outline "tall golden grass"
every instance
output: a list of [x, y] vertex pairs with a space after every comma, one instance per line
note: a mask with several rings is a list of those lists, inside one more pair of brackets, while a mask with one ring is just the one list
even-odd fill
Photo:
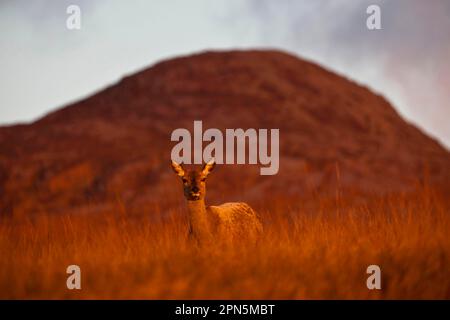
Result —
[[[447, 195], [426, 187], [412, 193], [366, 198], [364, 202], [348, 201], [343, 197], [330, 198], [317, 196], [313, 199], [315, 207], [299, 206], [295, 209], [289, 209], [281, 203], [271, 210], [260, 210], [264, 221], [265, 233], [256, 247], [243, 243], [230, 247], [212, 246], [200, 249], [186, 240], [187, 221], [183, 210], [167, 212], [152, 212], [142, 217], [128, 217], [123, 209], [111, 214], [86, 215], [80, 214], [30, 216], [26, 218], [3, 218], [0, 223], [0, 298], [7, 299], [194, 299], [351, 299], [408, 299], [450, 299], [450, 207]], [[366, 286], [366, 268], [373, 264], [380, 265], [382, 273], [382, 290], [368, 290]], [[66, 285], [66, 267], [72, 264], [80, 265], [82, 275], [81, 290], [67, 290]]]

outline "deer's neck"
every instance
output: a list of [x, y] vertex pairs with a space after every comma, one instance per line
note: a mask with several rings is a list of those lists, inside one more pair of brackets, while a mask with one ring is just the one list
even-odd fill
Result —
[[211, 234], [207, 213], [206, 207], [205, 203], [203, 198], [203, 200], [192, 201], [188, 201], [188, 208], [189, 218], [191, 229], [192, 235], [198, 239], [205, 239], [210, 238]]

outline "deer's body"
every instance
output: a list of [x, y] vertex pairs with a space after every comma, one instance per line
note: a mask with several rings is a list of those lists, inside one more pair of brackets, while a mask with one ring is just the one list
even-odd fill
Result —
[[205, 165], [201, 172], [193, 171], [185, 172], [181, 166], [173, 162], [172, 166], [177, 174], [183, 179], [184, 191], [187, 201], [189, 220], [189, 233], [191, 237], [201, 243], [209, 241], [231, 242], [245, 239], [256, 240], [262, 232], [263, 228], [259, 217], [255, 212], [248, 204], [240, 202], [232, 202], [226, 203], [216, 206], [205, 206], [205, 183], [206, 177], [215, 165], [213, 161]]
[[262, 225], [259, 218], [255, 212], [248, 204], [240, 202], [230, 202], [215, 206], [206, 206], [204, 201], [199, 200], [197, 201], [188, 201], [188, 210], [190, 226], [190, 236], [199, 241], [206, 239], [214, 239], [222, 241], [234, 241], [240, 239], [256, 239], [262, 232]]

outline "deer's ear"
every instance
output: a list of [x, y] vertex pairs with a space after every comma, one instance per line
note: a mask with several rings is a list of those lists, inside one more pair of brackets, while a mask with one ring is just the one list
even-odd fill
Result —
[[172, 161], [171, 164], [172, 168], [177, 175], [181, 177], [183, 177], [185, 174], [185, 172], [181, 165], [177, 163], [174, 161]]
[[205, 177], [206, 178], [216, 165], [215, 160], [213, 157], [210, 161], [203, 166], [202, 173], [203, 177]]

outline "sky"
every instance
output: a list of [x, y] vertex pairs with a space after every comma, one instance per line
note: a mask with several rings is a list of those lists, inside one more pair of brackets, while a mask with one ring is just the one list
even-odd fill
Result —
[[[192, 0], [188, 1], [176, 0], [167, 1], [157, 0], [0, 0], [0, 125], [33, 121], [53, 110], [86, 97], [116, 82], [121, 78], [150, 66], [161, 60], [206, 50], [216, 50], [258, 48], [274, 48], [287, 51], [312, 61], [360, 83], [385, 96], [401, 115], [441, 142], [450, 150], [450, 0], [353, 0]], [[381, 30], [369, 30], [366, 26], [367, 6], [377, 4], [381, 10]], [[81, 30], [70, 30], [66, 27], [67, 7], [74, 4], [81, 8]]]

